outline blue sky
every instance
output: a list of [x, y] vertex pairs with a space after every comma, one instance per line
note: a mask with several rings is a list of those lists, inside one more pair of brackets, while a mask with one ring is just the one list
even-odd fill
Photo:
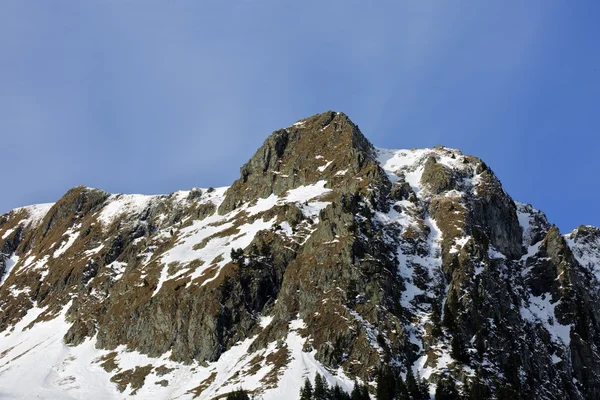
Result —
[[229, 185], [239, 174], [239, 168], [273, 130], [290, 125], [298, 119], [331, 109], [347, 113], [376, 146], [391, 148], [428, 147], [441, 144], [481, 157], [490, 165], [513, 197], [542, 209], [565, 233], [582, 223], [600, 226], [598, 207], [600, 160], [600, 3], [596, 1], [377, 1], [205, 0], [139, 0], [29, 1], [3, 0], [0, 4], [0, 144], [3, 169], [0, 212], [31, 203], [55, 201], [71, 187], [83, 184], [113, 192], [164, 193], [186, 188]]

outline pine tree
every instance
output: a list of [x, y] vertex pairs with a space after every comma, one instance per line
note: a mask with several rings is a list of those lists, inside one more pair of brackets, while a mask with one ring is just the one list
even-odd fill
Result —
[[329, 395], [329, 399], [334, 400], [350, 400], [350, 397], [337, 383], [330, 391]]
[[431, 305], [431, 309], [432, 333], [431, 331], [432, 336], [436, 338], [442, 336], [441, 321], [441, 305], [438, 301], [434, 301]]
[[360, 389], [359, 385], [360, 385], [358, 382], [354, 381], [354, 387], [352, 388], [352, 392], [350, 392], [350, 400], [361, 400], [360, 397]]
[[355, 380], [354, 385], [354, 386], [350, 396], [351, 400], [363, 400], [362, 395], [362, 390], [361, 385], [357, 382]]
[[397, 376], [395, 383], [395, 399], [398, 400], [410, 400], [409, 392], [408, 391], [405, 383], [401, 376]]
[[242, 266], [244, 262], [244, 252], [242, 248], [234, 249], [232, 248], [230, 255], [231, 258], [233, 263]]
[[469, 385], [467, 390], [468, 400], [484, 400], [490, 397], [489, 389], [481, 379], [480, 376], [479, 371], [477, 371], [475, 376]]
[[424, 400], [430, 400], [431, 397], [430, 392], [430, 386], [428, 381], [423, 378], [418, 378], [418, 383], [421, 395], [421, 399]]
[[451, 356], [455, 359], [463, 363], [468, 363], [470, 359], [469, 355], [466, 350], [461, 334], [459, 332], [455, 332], [452, 339], [451, 344]]
[[328, 400], [328, 385], [325, 379], [318, 373], [317, 373], [315, 377], [314, 394], [314, 399], [317, 400]]
[[448, 376], [443, 376], [438, 383], [435, 394], [435, 400], [459, 400], [460, 398], [456, 386], [455, 382], [453, 378]]
[[379, 372], [377, 378], [376, 400], [394, 400], [395, 395], [396, 391], [396, 378], [394, 373], [388, 368], [382, 368]]
[[361, 400], [371, 400], [371, 398], [368, 387], [367, 385], [362, 385], [361, 390], [361, 396], [362, 396]]
[[415, 377], [410, 367], [408, 367], [406, 378], [406, 385], [410, 399], [415, 400], [430, 400], [429, 383], [418, 375]]
[[240, 388], [232, 392], [231, 392], [227, 395], [226, 400], [250, 400], [250, 398], [247, 392], [247, 391], [244, 390]]
[[477, 351], [479, 358], [482, 358], [484, 354], [485, 350], [485, 341], [484, 336], [481, 331], [478, 331], [475, 336], [475, 347]]
[[412, 399], [417, 400], [421, 400], [421, 392], [418, 383], [413, 374], [412, 371], [411, 367], [409, 365], [406, 377], [406, 384], [408, 392]]
[[313, 398], [313, 388], [311, 383], [309, 379], [307, 377], [305, 380], [304, 386], [301, 388], [300, 393], [300, 400], [312, 400]]
[[496, 388], [496, 398], [499, 400], [520, 400], [523, 398], [513, 386], [508, 383], [503, 382], [498, 384]]

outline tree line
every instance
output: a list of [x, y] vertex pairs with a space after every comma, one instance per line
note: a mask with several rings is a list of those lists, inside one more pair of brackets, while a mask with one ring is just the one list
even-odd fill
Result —
[[[314, 383], [307, 376], [299, 393], [299, 400], [369, 400], [373, 399], [378, 400], [431, 400], [429, 383], [424, 379], [414, 376], [409, 367], [405, 380], [391, 368], [382, 369], [377, 373], [375, 394], [372, 398], [368, 386], [355, 381], [353, 389], [350, 394], [337, 384], [330, 386], [325, 378], [319, 373], [315, 374]], [[492, 397], [492, 388], [478, 377], [463, 386], [462, 391], [457, 388], [456, 381], [452, 376], [446, 374], [439, 377], [434, 396], [434, 400], [486, 400]], [[493, 385], [495, 398], [499, 400], [523, 400], [522, 395], [510, 385], [495, 381]], [[247, 400], [258, 399], [241, 388], [227, 395], [226, 400]]]

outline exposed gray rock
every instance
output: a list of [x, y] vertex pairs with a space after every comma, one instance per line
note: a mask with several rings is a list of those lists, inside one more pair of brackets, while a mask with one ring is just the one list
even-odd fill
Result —
[[443, 165], [438, 163], [434, 156], [429, 156], [424, 166], [424, 170], [421, 179], [421, 183], [429, 189], [433, 194], [437, 194], [454, 189], [456, 186], [456, 182], [451, 170]]
[[[224, 214], [233, 210], [241, 203], [267, 197], [273, 193], [280, 196], [289, 190], [301, 186], [314, 184], [319, 181], [326, 179], [329, 185], [344, 187], [345, 191], [353, 192], [361, 189], [362, 184], [354, 178], [364, 175], [371, 181], [384, 180], [388, 190], [389, 181], [375, 161], [374, 148], [345, 114], [331, 111], [305, 119], [288, 128], [275, 131], [254, 155], [241, 169], [241, 177], [228, 189], [226, 198], [219, 208], [219, 213]], [[334, 175], [343, 169], [349, 171], [344, 175]]]
[[518, 220], [515, 204], [503, 189], [499, 181], [492, 172], [486, 166], [480, 174], [480, 182], [477, 188], [477, 193], [472, 205], [473, 225], [481, 227], [488, 236], [492, 244], [500, 251], [510, 259], [519, 259], [522, 253], [522, 238], [523, 232]]

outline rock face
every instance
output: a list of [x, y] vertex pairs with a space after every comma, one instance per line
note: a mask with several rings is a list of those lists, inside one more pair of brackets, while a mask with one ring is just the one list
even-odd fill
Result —
[[71, 190], [55, 204], [30, 206], [0, 216], [0, 377], [6, 382], [27, 378], [31, 384], [8, 387], [9, 397], [83, 392], [92, 387], [97, 398], [218, 398], [241, 386], [266, 399], [296, 398], [304, 377], [321, 372], [330, 383], [351, 391], [355, 379], [373, 385], [382, 369], [398, 376], [410, 373], [428, 381], [433, 395], [437, 383], [452, 381], [463, 395], [480, 398], [600, 399], [600, 229], [584, 226], [565, 236], [532, 206], [513, 201], [484, 161], [444, 147], [419, 150], [376, 150], [346, 115], [330, 111], [300, 121], [273, 133], [241, 169], [241, 176], [228, 188], [195, 189], [161, 196], [111, 195], [101, 190], [79, 187]]
[[[378, 168], [375, 158], [375, 149], [345, 114], [330, 111], [303, 120], [285, 129], [275, 131], [255, 154], [241, 169], [241, 177], [233, 183], [219, 209], [219, 214], [226, 214], [245, 202], [267, 197], [273, 194], [279, 196], [289, 190], [313, 184], [325, 179], [328, 187], [339, 187], [344, 186], [343, 191], [355, 192], [368, 182], [380, 186], [387, 184], [387, 176]], [[364, 181], [354, 179], [362, 176]], [[337, 174], [344, 170], [345, 174]]]

